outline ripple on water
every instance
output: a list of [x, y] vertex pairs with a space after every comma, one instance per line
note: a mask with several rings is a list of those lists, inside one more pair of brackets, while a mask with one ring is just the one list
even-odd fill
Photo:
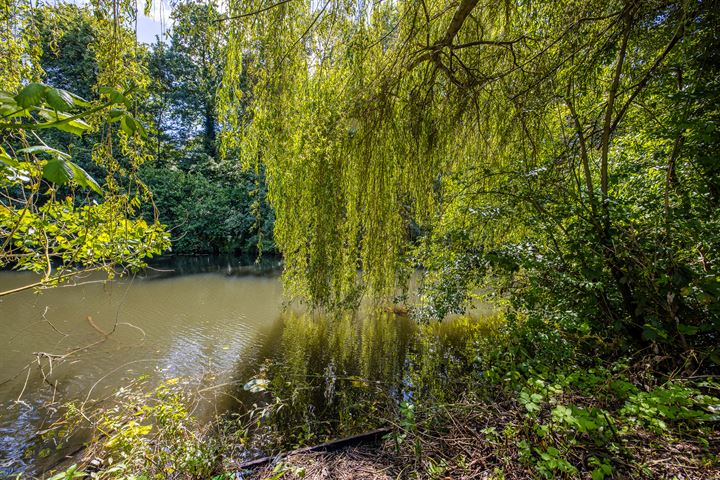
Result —
[[[281, 309], [282, 289], [277, 277], [257, 276], [233, 277], [222, 274], [208, 273], [159, 279], [124, 279], [106, 283], [96, 282], [74, 287], [48, 290], [39, 295], [29, 291], [13, 295], [0, 302], [0, 382], [21, 372], [18, 376], [0, 386], [0, 476], [32, 468], [33, 460], [24, 459], [24, 453], [36, 440], [37, 430], [43, 426], [48, 412], [40, 407], [54, 399], [58, 402], [96, 398], [123, 385], [131, 378], [147, 373], [158, 380], [177, 376], [202, 377], [211, 371], [220, 375], [231, 370], [241, 352], [252, 345], [261, 330], [276, 320]], [[54, 365], [48, 382], [58, 385], [55, 392], [45, 382], [35, 366], [27, 377], [22, 368], [35, 360], [34, 352], [62, 353], [91, 344], [96, 345], [77, 353], [60, 365]], [[0, 272], [0, 291], [32, 281], [32, 276], [20, 273]], [[20, 403], [15, 402], [28, 378]], [[102, 334], [113, 331], [107, 338]]]

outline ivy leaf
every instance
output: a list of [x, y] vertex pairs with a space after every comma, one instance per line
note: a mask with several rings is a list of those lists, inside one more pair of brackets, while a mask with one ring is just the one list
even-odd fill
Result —
[[74, 99], [70, 93], [64, 90], [55, 88], [48, 88], [46, 98], [47, 103], [54, 109], [61, 112], [65, 112], [70, 111], [74, 107], [75, 103]]
[[22, 89], [15, 98], [17, 105], [23, 108], [28, 108], [39, 105], [46, 95], [47, 87], [40, 83], [30, 83]]

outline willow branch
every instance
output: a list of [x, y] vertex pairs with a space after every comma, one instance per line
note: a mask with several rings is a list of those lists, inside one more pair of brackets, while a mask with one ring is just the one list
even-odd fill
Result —
[[637, 96], [644, 88], [647, 84], [657, 68], [661, 65], [664, 59], [684, 35], [684, 26], [681, 26], [678, 30], [665, 49], [648, 70], [640, 81], [634, 88], [634, 90], [620, 110], [613, 123], [610, 130], [614, 131], [624, 116], [627, 110]]
[[612, 117], [614, 106], [626, 53], [630, 31], [632, 27], [632, 18], [630, 13], [628, 13], [625, 27], [620, 48], [618, 55], [614, 74], [610, 88], [608, 93], [608, 97], [601, 140], [601, 190], [603, 198], [603, 202], [606, 208], [608, 189], [608, 158]]
[[245, 13], [232, 16], [229, 16], [215, 20], [214, 23], [218, 23], [230, 20], [238, 19], [256, 15], [263, 13], [274, 8], [290, 2], [291, 0], [281, 0], [281, 1], [253, 11]]

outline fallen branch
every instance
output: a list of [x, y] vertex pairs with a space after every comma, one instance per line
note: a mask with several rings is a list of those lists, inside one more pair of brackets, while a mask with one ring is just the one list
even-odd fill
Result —
[[360, 434], [335, 440], [317, 445], [298, 449], [273, 456], [268, 456], [242, 463], [238, 467], [239, 470], [244, 470], [253, 469], [283, 458], [294, 455], [318, 452], [323, 452], [334, 451], [357, 445], [363, 443], [375, 443], [382, 439], [382, 437], [392, 432], [392, 429], [385, 427]]

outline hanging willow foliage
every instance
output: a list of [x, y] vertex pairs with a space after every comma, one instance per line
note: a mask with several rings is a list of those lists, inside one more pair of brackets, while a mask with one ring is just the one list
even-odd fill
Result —
[[[246, 166], [266, 166], [270, 200], [277, 214], [275, 238], [285, 257], [285, 280], [291, 294], [307, 297], [313, 304], [334, 305], [356, 300], [365, 285], [380, 294], [392, 291], [410, 243], [413, 222], [421, 226], [437, 244], [450, 223], [458, 227], [474, 218], [464, 233], [484, 248], [527, 235], [533, 216], [541, 215], [564, 198], [588, 208], [587, 222], [598, 227], [598, 241], [606, 241], [609, 217], [601, 204], [610, 194], [608, 182], [608, 154], [615, 132], [634, 100], [677, 43], [677, 36], [699, 14], [697, 5], [681, 2], [576, 0], [557, 2], [446, 0], [396, 1], [300, 0], [278, 1], [230, 1], [224, 21], [229, 37], [228, 64], [220, 93], [224, 152], [239, 151]], [[543, 224], [547, 240], [567, 232], [561, 221]], [[251, 84], [250, 92], [242, 93], [239, 84], [242, 71]], [[249, 95], [247, 112], [236, 108], [243, 95]], [[502, 219], [490, 212], [504, 208]], [[552, 199], [542, 189], [558, 193]]]

